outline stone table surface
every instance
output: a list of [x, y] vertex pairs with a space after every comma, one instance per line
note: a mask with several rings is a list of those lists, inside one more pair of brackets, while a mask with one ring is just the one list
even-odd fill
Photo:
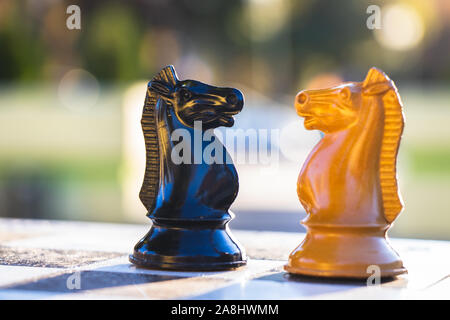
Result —
[[149, 229], [149, 225], [138, 225], [10, 219], [0, 219], [0, 299], [450, 299], [450, 242], [442, 241], [403, 239], [391, 239], [391, 243], [402, 258], [409, 274], [383, 282], [378, 286], [367, 286], [366, 281], [358, 281], [291, 276], [282, 270], [289, 253], [303, 240], [303, 233], [269, 232], [234, 230], [234, 234], [246, 248], [249, 259], [248, 265], [233, 271], [209, 272], [180, 272], [153, 270], [138, 268], [129, 263], [128, 256], [134, 245]]

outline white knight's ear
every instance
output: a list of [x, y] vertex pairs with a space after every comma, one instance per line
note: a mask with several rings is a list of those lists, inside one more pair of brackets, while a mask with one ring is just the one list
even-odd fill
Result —
[[382, 71], [374, 67], [372, 67], [369, 71], [362, 85], [363, 93], [367, 95], [375, 95], [380, 94], [388, 90], [392, 87], [391, 81], [387, 75]]
[[378, 83], [366, 86], [367, 87], [363, 87], [363, 91], [362, 91], [364, 95], [378, 95], [383, 93], [392, 88], [390, 82], [386, 82], [382, 83]]
[[363, 82], [363, 88], [378, 83], [389, 82], [390, 80], [388, 76], [382, 71], [378, 68], [372, 67], [369, 71], [364, 81]]

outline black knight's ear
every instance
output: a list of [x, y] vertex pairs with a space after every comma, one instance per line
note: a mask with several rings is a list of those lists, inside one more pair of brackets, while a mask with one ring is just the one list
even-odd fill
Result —
[[178, 80], [175, 69], [171, 64], [162, 69], [148, 84], [148, 90], [153, 92], [168, 102], [173, 98], [172, 94], [178, 82]]
[[155, 80], [153, 80], [148, 83], [148, 89], [154, 92], [164, 98], [169, 99], [172, 97], [171, 93], [173, 92], [173, 88], [168, 84], [161, 81]]

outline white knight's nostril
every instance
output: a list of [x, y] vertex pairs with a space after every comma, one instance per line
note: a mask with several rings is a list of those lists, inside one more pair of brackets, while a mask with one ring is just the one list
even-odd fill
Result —
[[304, 93], [302, 93], [297, 96], [297, 101], [299, 104], [303, 104], [307, 102], [308, 98], [308, 96]]

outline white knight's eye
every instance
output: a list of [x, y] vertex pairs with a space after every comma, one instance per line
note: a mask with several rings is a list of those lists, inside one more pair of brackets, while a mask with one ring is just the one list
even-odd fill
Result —
[[347, 88], [343, 88], [340, 92], [339, 94], [342, 99], [346, 99], [350, 98], [351, 93], [349, 89]]

